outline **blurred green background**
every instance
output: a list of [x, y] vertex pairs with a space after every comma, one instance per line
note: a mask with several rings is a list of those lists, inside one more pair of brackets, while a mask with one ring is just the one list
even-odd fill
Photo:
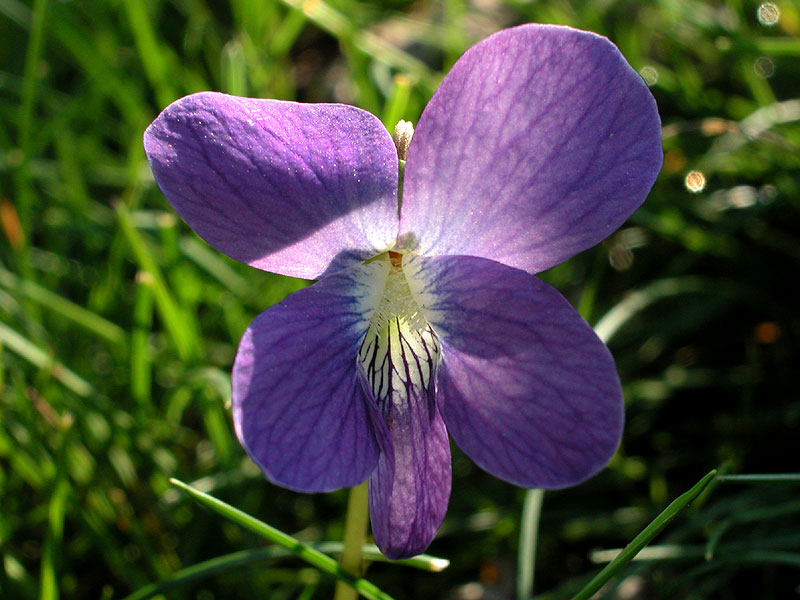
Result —
[[[355, 104], [376, 114], [391, 128], [400, 117], [415, 122], [444, 73], [468, 46], [503, 27], [531, 21], [572, 25], [609, 36], [649, 84], [658, 102], [664, 126], [665, 166], [646, 204], [612, 238], [542, 276], [565, 294], [609, 342], [624, 384], [628, 417], [622, 447], [607, 471], [578, 487], [545, 495], [535, 583], [542, 598], [567, 598], [608, 560], [607, 550], [623, 546], [670, 501], [715, 466], [739, 473], [797, 472], [800, 453], [798, 376], [800, 220], [800, 8], [796, 2], [661, 0], [526, 1], [184, 0], [0, 0], [0, 555], [0, 599], [121, 598], [202, 560], [263, 545], [260, 539], [199, 506], [167, 482], [177, 476], [308, 542], [341, 539], [346, 492], [302, 496], [270, 485], [244, 455], [234, 437], [229, 417], [229, 372], [239, 338], [253, 316], [306, 283], [269, 274], [236, 263], [205, 245], [177, 218], [153, 182], [141, 146], [142, 131], [166, 104], [192, 91], [213, 90], [258, 97]], [[683, 514], [599, 598], [792, 598], [800, 594], [800, 486], [721, 483]], [[450, 569], [437, 574], [374, 563], [367, 577], [396, 598], [512, 598], [523, 491], [485, 474], [456, 450], [451, 508], [430, 553], [451, 559]], [[252, 562], [173, 588], [167, 598], [330, 598], [334, 582], [292, 558]]]

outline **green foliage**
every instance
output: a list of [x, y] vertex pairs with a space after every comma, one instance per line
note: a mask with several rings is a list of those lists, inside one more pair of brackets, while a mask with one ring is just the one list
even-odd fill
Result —
[[[628, 425], [620, 452], [606, 472], [577, 488], [546, 494], [539, 533], [536, 585], [543, 599], [573, 595], [668, 504], [720, 463], [731, 473], [796, 472], [800, 403], [796, 389], [798, 298], [791, 285], [800, 262], [800, 69], [800, 9], [793, 1], [776, 1], [781, 16], [774, 26], [758, 21], [759, 2], [740, 0], [487, 1], [231, 0], [0, 1], [0, 555], [0, 598], [109, 598], [130, 595], [153, 582], [173, 580], [168, 598], [235, 598], [254, 592], [269, 599], [329, 597], [334, 582], [272, 548], [250, 550], [260, 538], [207, 511], [168, 484], [177, 477], [310, 544], [341, 539], [346, 494], [300, 495], [269, 485], [244, 455], [229, 424], [229, 373], [238, 340], [252, 317], [306, 283], [249, 269], [207, 248], [174, 214], [152, 181], [141, 145], [142, 131], [164, 105], [186, 93], [209, 89], [259, 97], [352, 103], [374, 112], [390, 127], [400, 118], [416, 121], [440, 78], [469, 45], [500, 28], [529, 21], [567, 24], [608, 35], [649, 83], [659, 103], [664, 127], [665, 167], [650, 197], [626, 226], [602, 245], [545, 274], [605, 336], [618, 362], [628, 404]], [[721, 477], [599, 592], [600, 597], [697, 598], [786, 597], [795, 592], [800, 554], [800, 508], [791, 476], [763, 483]], [[510, 598], [523, 492], [484, 474], [456, 451], [451, 509], [431, 552], [451, 559], [450, 569], [434, 574], [374, 562], [368, 579], [396, 598], [454, 597], [467, 584]]]

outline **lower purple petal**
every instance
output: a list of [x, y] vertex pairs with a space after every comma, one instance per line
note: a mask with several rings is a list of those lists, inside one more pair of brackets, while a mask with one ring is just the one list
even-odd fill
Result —
[[293, 294], [257, 317], [242, 337], [233, 370], [233, 415], [236, 432], [243, 446], [272, 482], [294, 490], [310, 492], [328, 491], [360, 484], [374, 470], [380, 451], [372, 422], [380, 419], [373, 401], [364, 392], [358, 379], [356, 363], [358, 350], [385, 280], [385, 266], [375, 263], [341, 271]]
[[370, 477], [370, 493], [369, 500], [372, 528], [375, 541], [382, 553], [391, 559], [409, 558], [423, 552], [430, 544], [446, 514], [451, 486], [451, 461], [447, 431], [438, 410], [428, 400], [416, 399], [410, 403], [408, 412], [389, 411], [387, 422], [393, 444], [380, 455], [377, 467]]
[[455, 442], [481, 467], [500, 478], [525, 487], [560, 488], [580, 482], [603, 468], [618, 447], [623, 421], [623, 404], [620, 384], [611, 355], [595, 333], [559, 293], [530, 274], [487, 259], [456, 256], [450, 257], [419, 257], [405, 266], [417, 298], [442, 342], [442, 363], [439, 370], [436, 402]]
[[[366, 393], [375, 398], [387, 429], [375, 428], [382, 451], [376, 469], [370, 477], [369, 503], [373, 534], [380, 551], [391, 559], [407, 558], [420, 553], [428, 547], [445, 516], [451, 488], [451, 464], [448, 433], [434, 401], [434, 381], [438, 358], [438, 342], [430, 331], [405, 331], [400, 327], [389, 326], [389, 343], [384, 344], [368, 332], [362, 351], [366, 366], [361, 372]], [[387, 365], [385, 369], [372, 370], [376, 366]]]

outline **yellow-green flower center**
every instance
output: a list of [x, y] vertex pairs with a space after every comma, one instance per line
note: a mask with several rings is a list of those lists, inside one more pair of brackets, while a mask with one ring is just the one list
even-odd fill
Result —
[[396, 252], [388, 252], [373, 258], [374, 261], [387, 261], [389, 269], [382, 297], [375, 309], [359, 353], [359, 371], [380, 407], [388, 401], [396, 407], [404, 405], [409, 394], [431, 392], [435, 373], [441, 358], [441, 348], [436, 334], [422, 312], [410, 289], [408, 280], [402, 265], [404, 257]]

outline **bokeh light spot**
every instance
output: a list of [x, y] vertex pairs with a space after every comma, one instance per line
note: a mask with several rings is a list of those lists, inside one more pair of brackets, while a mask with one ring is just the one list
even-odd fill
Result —
[[780, 327], [777, 323], [770, 321], [764, 322], [758, 324], [755, 329], [755, 338], [758, 343], [766, 345], [775, 343], [780, 338], [781, 332]]
[[640, 74], [648, 86], [652, 86], [656, 84], [658, 80], [658, 73], [657, 69], [652, 66], [648, 65], [640, 69]]
[[699, 193], [705, 188], [706, 182], [705, 176], [699, 171], [690, 171], [685, 178], [685, 185], [688, 190], [694, 193]]
[[754, 61], [754, 70], [756, 75], [764, 79], [770, 78], [775, 73], [775, 66], [773, 60], [768, 57], [761, 56]]
[[764, 2], [757, 8], [757, 17], [760, 24], [767, 26], [771, 26], [776, 25], [780, 17], [780, 11], [777, 5], [772, 2]]

